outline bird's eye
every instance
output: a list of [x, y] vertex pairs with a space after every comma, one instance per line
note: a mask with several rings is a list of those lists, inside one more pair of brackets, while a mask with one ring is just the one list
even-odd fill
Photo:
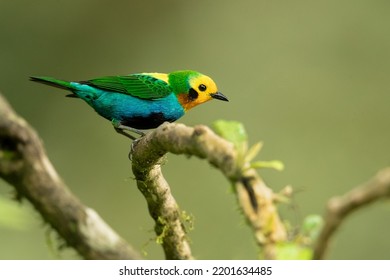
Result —
[[198, 88], [199, 90], [203, 92], [204, 91], [207, 89], [206, 85], [202, 84], [200, 84]]

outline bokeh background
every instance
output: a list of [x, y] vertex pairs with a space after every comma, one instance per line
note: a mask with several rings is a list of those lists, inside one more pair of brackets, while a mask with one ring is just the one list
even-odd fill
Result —
[[[147, 212], [146, 203], [136, 187], [128, 158], [129, 141], [114, 132], [109, 122], [99, 116], [81, 100], [63, 98], [66, 92], [27, 81], [30, 75], [46, 75], [69, 80], [82, 80], [101, 76], [145, 72], [168, 72], [181, 69], [197, 70], [213, 77], [222, 92], [231, 99], [229, 103], [211, 102], [196, 108], [179, 121], [188, 125], [209, 124], [218, 119], [235, 120], [244, 123], [252, 143], [262, 140], [265, 144], [260, 156], [263, 160], [280, 159], [286, 164], [285, 172], [265, 170], [260, 173], [272, 189], [279, 190], [290, 183], [296, 191], [290, 206], [282, 206], [282, 215], [293, 225], [298, 225], [307, 214], [323, 214], [325, 205], [330, 197], [342, 194], [374, 175], [381, 168], [390, 165], [390, 2], [382, 0], [272, 1], [268, 0], [234, 1], [181, 1], [177, 0], [115, 1], [110, 0], [24, 1], [0, 1], [0, 90], [18, 112], [35, 127], [45, 144], [49, 157], [65, 181], [84, 203], [98, 211], [109, 224], [138, 249], [145, 252], [148, 259], [163, 259], [162, 249], [154, 243], [153, 223]], [[250, 231], [243, 220], [227, 181], [217, 170], [199, 159], [170, 155], [163, 170], [182, 209], [193, 215], [194, 227], [190, 234], [194, 256], [200, 259], [255, 259], [258, 253]], [[390, 255], [390, 205], [386, 202], [373, 205], [352, 215], [337, 232], [328, 257], [332, 259], [388, 259]], [[56, 236], [24, 201], [19, 209], [27, 222], [15, 227], [0, 226], [0, 259], [66, 259], [79, 257], [73, 250], [56, 250]], [[12, 188], [0, 180], [0, 196], [12, 204]]]

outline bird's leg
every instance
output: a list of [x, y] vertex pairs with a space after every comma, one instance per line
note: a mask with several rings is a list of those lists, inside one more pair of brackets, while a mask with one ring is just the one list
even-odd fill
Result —
[[135, 133], [141, 136], [141, 137], [146, 135], [145, 134], [145, 133], [137, 129], [130, 127], [122, 125], [120, 125], [115, 128], [117, 128], [123, 130], [121, 131], [127, 130]]
[[[134, 148], [137, 143], [140, 139], [142, 137], [146, 134], [145, 133], [141, 131], [134, 128], [123, 125], [118, 121], [114, 119], [112, 121], [113, 126], [117, 133], [121, 134], [131, 139], [132, 141], [131, 148], [128, 156], [131, 161], [132, 161], [132, 153], [134, 152]], [[138, 138], [125, 131], [131, 131], [141, 136]]]
[[138, 139], [137, 138], [126, 132], [123, 129], [115, 127], [113, 128], [117, 131], [116, 132], [129, 138], [134, 141], [134, 140]]
[[141, 137], [145, 135], [145, 133], [137, 129], [123, 125], [118, 121], [116, 120], [112, 120], [112, 125], [113, 123], [114, 128], [118, 133], [123, 135], [129, 138], [134, 141], [134, 140], [138, 139], [137, 138], [130, 134], [125, 131], [130, 131], [135, 133], [141, 136]]

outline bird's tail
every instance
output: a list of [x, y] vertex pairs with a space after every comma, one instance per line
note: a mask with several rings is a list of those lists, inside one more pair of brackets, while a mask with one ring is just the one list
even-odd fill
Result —
[[42, 83], [48, 85], [62, 89], [69, 90], [75, 89], [74, 88], [70, 82], [56, 79], [55, 78], [47, 77], [30, 77], [30, 80], [36, 82]]

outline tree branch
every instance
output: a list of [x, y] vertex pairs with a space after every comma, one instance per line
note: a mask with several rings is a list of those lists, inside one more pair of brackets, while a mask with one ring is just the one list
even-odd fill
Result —
[[145, 197], [148, 204], [149, 212], [155, 223], [155, 231], [162, 244], [167, 259], [192, 259], [191, 253], [182, 219], [181, 211], [171, 193], [168, 185], [161, 172], [161, 163], [167, 152], [196, 156], [207, 161], [221, 171], [233, 185], [237, 195], [238, 201], [243, 213], [254, 232], [256, 240], [263, 250], [263, 257], [270, 259], [275, 258], [275, 243], [286, 240], [286, 232], [275, 207], [273, 201], [274, 196], [272, 190], [268, 188], [253, 169], [248, 169], [244, 171], [236, 165], [236, 153], [233, 144], [218, 136], [207, 127], [199, 125], [193, 128], [180, 124], [166, 123], [140, 139], [134, 144], [131, 156], [133, 163], [132, 168], [137, 181], [138, 187]]
[[[263, 258], [275, 259], [275, 243], [286, 240], [286, 232], [274, 205], [274, 193], [262, 181], [255, 170], [238, 166], [236, 151], [233, 144], [218, 136], [205, 126], [187, 127], [183, 125], [166, 123], [135, 142], [132, 153], [134, 174], [137, 180], [137, 185], [147, 200], [149, 211], [155, 222], [155, 230], [157, 234], [157, 241], [161, 242], [167, 259], [193, 259], [183, 222], [184, 217], [170, 191], [169, 186], [161, 172], [161, 164], [166, 153], [193, 155], [206, 160], [221, 171], [233, 185], [241, 209], [253, 231], [258, 244], [263, 250]], [[58, 175], [46, 155], [42, 144], [36, 133], [21, 117], [17, 116], [0, 94], [0, 177], [15, 187], [19, 198], [27, 198], [42, 216], [64, 239], [68, 245], [73, 247], [86, 259], [136, 259], [141, 257], [100, 218], [95, 211], [83, 205], [69, 190]]]
[[339, 197], [335, 197], [329, 200], [327, 207], [327, 212], [325, 216], [325, 222], [318, 239], [314, 251], [313, 259], [323, 259], [329, 246], [331, 238], [348, 215], [359, 209], [385, 197], [390, 197], [390, 168], [385, 168], [377, 173], [371, 180], [355, 188], [344, 195]]
[[66, 242], [70, 246], [76, 249], [80, 255], [87, 259], [139, 259], [140, 255], [106, 224], [94, 210], [83, 205], [71, 192], [58, 175], [45, 153], [43, 145], [36, 133], [26, 122], [13, 111], [4, 98], [0, 95], [0, 177], [15, 187], [19, 199], [24, 198], [30, 201], [46, 222], [52, 226]]

